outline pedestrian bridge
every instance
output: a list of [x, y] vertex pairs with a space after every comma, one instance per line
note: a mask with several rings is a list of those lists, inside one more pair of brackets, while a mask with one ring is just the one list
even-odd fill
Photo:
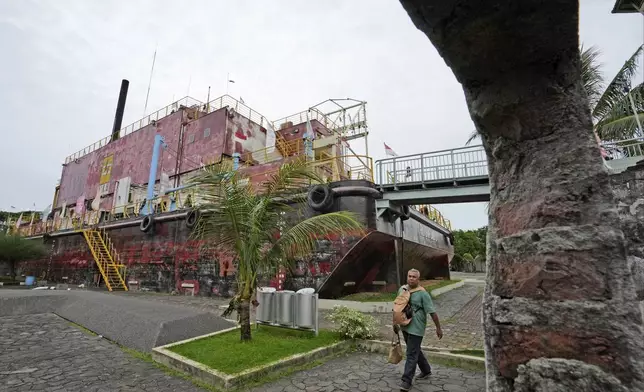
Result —
[[[395, 204], [439, 204], [489, 201], [490, 193], [487, 158], [483, 146], [479, 145], [404, 156], [399, 156], [377, 161], [375, 165], [375, 180], [383, 194], [383, 199]], [[630, 139], [621, 141], [601, 143], [607, 156], [604, 162], [608, 170], [613, 173], [621, 172], [644, 158], [644, 139]]]

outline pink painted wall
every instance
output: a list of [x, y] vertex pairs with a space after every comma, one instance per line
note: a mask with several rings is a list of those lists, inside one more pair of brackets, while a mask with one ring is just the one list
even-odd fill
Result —
[[[183, 115], [183, 111], [178, 111], [158, 121], [156, 127], [147, 126], [101, 148], [79, 159], [78, 163], [72, 162], [63, 167], [59, 197], [56, 207], [60, 207], [64, 204], [74, 204], [78, 197], [84, 194], [86, 199], [93, 199], [98, 189], [101, 173], [101, 166], [104, 158], [114, 154], [113, 162], [109, 184], [109, 192], [114, 192], [114, 183], [121, 178], [131, 176], [133, 184], [146, 184], [148, 180], [154, 137], [157, 132], [164, 136], [166, 143], [174, 150], [178, 144]], [[159, 165], [172, 175], [176, 164], [176, 159], [173, 153], [166, 151], [161, 154]], [[101, 208], [111, 208], [111, 196], [102, 198]]]
[[[227, 140], [226, 125], [226, 108], [216, 111], [187, 124], [184, 130], [183, 147], [183, 158], [181, 163], [179, 172], [182, 174], [199, 168], [201, 163], [207, 164], [220, 161]], [[175, 146], [175, 150], [180, 150]]]
[[[169, 148], [161, 151], [157, 181], [162, 171], [172, 177], [178, 174], [184, 174], [199, 168], [201, 164], [220, 162], [222, 154], [230, 156], [235, 152], [244, 153], [256, 151], [265, 148], [267, 130], [236, 112], [230, 112], [224, 108], [192, 121], [188, 120], [186, 111], [181, 110], [158, 121], [156, 127], [147, 126], [79, 159], [78, 163], [72, 162], [62, 168], [60, 192], [55, 208], [76, 203], [77, 198], [84, 194], [86, 200], [93, 199], [97, 193], [104, 158], [113, 155], [113, 162], [108, 189], [101, 201], [101, 208], [108, 209], [112, 207], [112, 194], [115, 182], [124, 177], [131, 176], [133, 185], [146, 185], [148, 180], [154, 137], [157, 132], [163, 136]], [[178, 151], [183, 150], [183, 156], [177, 171]], [[181, 123], [185, 123], [183, 139], [180, 141]], [[255, 169], [255, 171], [265, 172], [267, 168]]]

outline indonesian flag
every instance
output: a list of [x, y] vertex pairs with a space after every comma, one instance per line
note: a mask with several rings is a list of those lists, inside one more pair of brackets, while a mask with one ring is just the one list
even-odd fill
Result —
[[391, 147], [389, 147], [385, 142], [384, 144], [385, 152], [387, 156], [397, 156], [397, 155], [393, 150]]

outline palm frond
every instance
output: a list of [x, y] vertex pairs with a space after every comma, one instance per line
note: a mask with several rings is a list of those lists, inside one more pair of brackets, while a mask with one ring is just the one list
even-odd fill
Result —
[[474, 130], [470, 135], [468, 139], [465, 144], [466, 145], [468, 145], [476, 139], [480, 137], [480, 136], [477, 130]]
[[356, 220], [356, 215], [347, 211], [336, 212], [315, 216], [298, 223], [286, 231], [273, 245], [271, 250], [267, 256], [269, 258], [282, 258], [290, 260], [309, 255], [315, 248], [317, 243], [316, 240], [329, 234], [341, 235], [354, 234], [361, 232], [363, 227], [361, 223]]
[[581, 75], [584, 87], [588, 97], [592, 111], [602, 94], [603, 84], [603, 77], [600, 69], [602, 64], [598, 60], [601, 53], [597, 48], [593, 46], [584, 50], [583, 44], [580, 49], [581, 63]]
[[606, 88], [604, 92], [597, 101], [592, 113], [593, 118], [599, 121], [608, 114], [613, 106], [622, 100], [626, 93], [622, 89], [623, 82], [630, 83], [638, 68], [639, 59], [638, 59], [642, 52], [643, 47], [641, 45], [630, 58], [625, 63], [620, 70]]
[[277, 196], [296, 191], [300, 191], [305, 187], [312, 183], [325, 183], [322, 177], [318, 175], [315, 171], [311, 170], [310, 164], [303, 158], [284, 163], [276, 172], [271, 175], [269, 180], [263, 184], [264, 190], [264, 194], [268, 196]]
[[[636, 117], [633, 111], [633, 106], [628, 95], [624, 95], [620, 100], [615, 102], [601, 119], [596, 123], [595, 128], [596, 132], [602, 140], [621, 140], [644, 136], [638, 128]], [[641, 84], [630, 91], [632, 96], [640, 123], [644, 122], [644, 84]]]

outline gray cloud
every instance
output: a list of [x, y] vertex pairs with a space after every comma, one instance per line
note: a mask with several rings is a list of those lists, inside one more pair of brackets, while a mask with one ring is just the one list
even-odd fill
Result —
[[[288, 115], [329, 98], [351, 97], [368, 101], [367, 111], [370, 122], [369, 152], [375, 159], [384, 158], [383, 141], [402, 155], [462, 146], [473, 128], [460, 86], [427, 38], [415, 28], [397, 1], [373, 0], [345, 1], [217, 1], [113, 1], [91, 2], [80, 0], [37, 1], [17, 0], [0, 2], [0, 51], [2, 58], [0, 85], [1, 148], [0, 163], [3, 168], [3, 191], [0, 195], [0, 209], [28, 208], [35, 202], [39, 209], [50, 204], [64, 157], [109, 134], [121, 78], [131, 80], [124, 125], [142, 117], [153, 51], [159, 47], [148, 111], [156, 110], [187, 94], [205, 101], [208, 85], [212, 86], [211, 98], [225, 93], [227, 72], [236, 82], [229, 91], [234, 97], [242, 96], [248, 105], [273, 120]], [[642, 39], [642, 19], [636, 15], [610, 15], [611, 3], [601, 0], [582, 0], [580, 32], [582, 42], [602, 48], [606, 75], [613, 75]], [[480, 227], [488, 222], [483, 203], [438, 206], [457, 228]], [[357, 142], [353, 148], [363, 151]]]

